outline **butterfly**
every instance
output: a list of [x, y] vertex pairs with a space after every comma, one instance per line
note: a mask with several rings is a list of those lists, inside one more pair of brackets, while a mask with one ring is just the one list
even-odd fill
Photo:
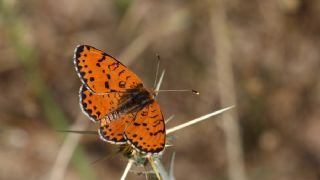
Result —
[[91, 120], [99, 123], [98, 134], [103, 141], [115, 144], [124, 144], [128, 143], [141, 153], [154, 154], [160, 153], [164, 149], [166, 136], [164, 119], [159, 105], [155, 100], [155, 90], [150, 90], [145, 88], [141, 79], [124, 65], [113, 57], [100, 50], [88, 45], [78, 45], [74, 52], [74, 62], [77, 73], [82, 83], [79, 92], [80, 106], [84, 114]]

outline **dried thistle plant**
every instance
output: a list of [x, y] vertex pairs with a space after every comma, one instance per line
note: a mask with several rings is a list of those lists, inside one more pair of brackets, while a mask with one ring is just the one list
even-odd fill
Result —
[[[128, 158], [128, 162], [123, 174], [122, 175], [121, 180], [125, 179], [130, 171], [137, 174], [145, 174], [147, 178], [149, 174], [155, 175], [157, 179], [170, 180], [175, 179], [173, 174], [174, 162], [175, 153], [172, 155], [171, 162], [168, 174], [161, 162], [161, 158], [165, 150], [158, 154], [145, 154], [138, 151], [135, 148], [128, 144], [124, 144], [126, 145], [120, 146], [120, 150], [125, 157]], [[166, 130], [167, 139], [165, 148], [172, 146], [170, 139], [173, 139], [168, 135], [182, 129], [208, 119], [211, 117], [215, 116], [233, 108], [235, 106], [229, 106], [229, 107], [210, 113], [189, 121], [180, 125], [170, 128]], [[149, 163], [152, 167], [152, 171], [145, 171], [145, 172], [130, 170], [132, 167], [132, 165], [146, 167]], [[166, 71], [162, 71], [162, 73], [156, 87], [156, 91], [159, 91], [165, 72]], [[166, 124], [172, 119], [172, 116], [165, 120]]]
[[[121, 178], [121, 179], [125, 179], [132, 166], [132, 165], [141, 166], [146, 166], [149, 162], [153, 170], [153, 174], [155, 174], [156, 175], [158, 179], [165, 179], [163, 180], [171, 179], [169, 180], [174, 179], [173, 172], [174, 157], [175, 155], [172, 156], [171, 160], [171, 164], [169, 173], [168, 174], [161, 162], [161, 157], [165, 151], [164, 149], [163, 153], [152, 155], [146, 155], [141, 153], [137, 151], [129, 145], [123, 145], [125, 146], [121, 147], [123, 155], [127, 158], [128, 158], [128, 162], [125, 170]], [[207, 120], [211, 117], [215, 116], [229, 110], [233, 108], [235, 106], [229, 106], [229, 107], [210, 113], [207, 114], [197, 118], [193, 119], [182, 124], [168, 129], [166, 133], [166, 135], [168, 135], [177, 131], [198, 123], [202, 121]], [[168, 147], [167, 146], [171, 146], [171, 142], [166, 142], [166, 149]], [[140, 172], [141, 174], [145, 174], [144, 172]], [[149, 171], [148, 174], [152, 174]], [[166, 138], [169, 139], [171, 138]]]

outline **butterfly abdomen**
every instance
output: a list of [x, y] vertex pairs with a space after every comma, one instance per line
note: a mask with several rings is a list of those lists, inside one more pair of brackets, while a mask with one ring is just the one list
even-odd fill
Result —
[[136, 112], [140, 110], [148, 104], [152, 102], [153, 100], [151, 97], [149, 92], [147, 91], [143, 91], [136, 94], [129, 99], [127, 100], [120, 106], [116, 109], [107, 114], [106, 114], [105, 118], [108, 120], [113, 120], [117, 119], [123, 114], [132, 113]]
[[105, 117], [107, 120], [111, 120], [118, 119], [120, 117], [121, 111], [120, 113], [117, 109], [116, 111], [113, 111], [107, 114]]

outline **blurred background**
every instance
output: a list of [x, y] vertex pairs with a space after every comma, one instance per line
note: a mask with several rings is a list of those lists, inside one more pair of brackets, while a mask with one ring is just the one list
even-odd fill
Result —
[[[185, 93], [163, 93], [159, 95], [159, 102], [165, 117], [175, 115], [174, 119], [167, 124], [168, 128], [231, 105], [236, 104], [236, 108], [232, 111], [212, 118], [174, 133], [173, 147], [166, 148], [162, 161], [168, 169], [172, 153], [176, 152], [174, 172], [177, 179], [218, 179], [309, 180], [320, 179], [320, 110], [320, 75], [320, 0], [278, 0], [260, 1], [256, 0], [242, 1], [233, 0], [175, 1], [120, 0], [116, 1], [90, 0], [58, 0], [36, 1], [0, 0], [0, 179], [119, 179], [127, 163], [127, 159], [113, 153], [116, 147], [101, 141], [96, 135], [77, 135], [70, 133], [60, 133], [55, 130], [97, 130], [97, 124], [91, 122], [80, 112], [78, 96], [80, 81], [75, 71], [72, 59], [74, 48], [79, 44], [87, 44], [103, 50], [117, 58], [142, 78], [146, 87], [152, 87], [156, 70], [156, 53], [161, 55], [161, 69], [167, 70], [161, 89], [197, 89], [201, 96]], [[145, 179], [145, 177], [130, 173], [128, 179]]]

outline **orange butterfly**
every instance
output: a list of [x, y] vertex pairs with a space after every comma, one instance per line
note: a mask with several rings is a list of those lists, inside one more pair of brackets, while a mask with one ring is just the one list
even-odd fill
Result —
[[151, 154], [159, 153], [164, 149], [165, 143], [165, 125], [163, 116], [158, 103], [154, 100], [155, 95], [154, 91], [145, 89], [139, 77], [131, 71], [124, 65], [111, 56], [102, 51], [87, 45], [80, 45], [76, 47], [74, 54], [74, 64], [79, 77], [83, 84], [80, 88], [79, 96], [80, 98], [80, 106], [83, 111], [92, 121], [101, 123], [98, 132], [102, 140], [115, 144], [124, 144], [127, 142], [140, 152]]

